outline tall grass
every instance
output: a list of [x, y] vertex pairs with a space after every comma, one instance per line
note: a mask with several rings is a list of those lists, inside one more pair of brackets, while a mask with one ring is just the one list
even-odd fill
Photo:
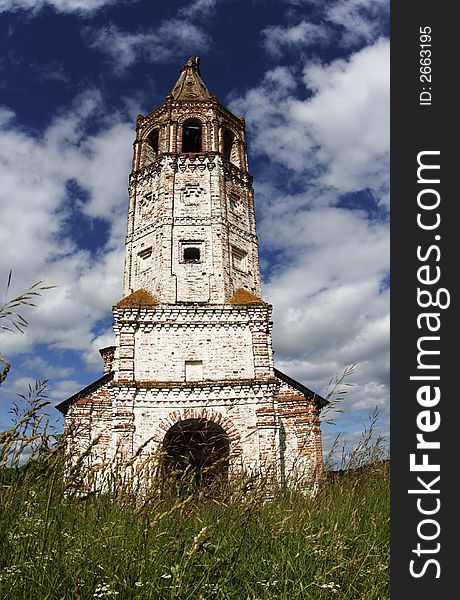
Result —
[[389, 524], [388, 462], [379, 461], [327, 477], [315, 498], [280, 489], [269, 502], [263, 485], [254, 485], [251, 489], [237, 481], [219, 490], [205, 489], [180, 496], [154, 486], [149, 494], [133, 495], [128, 488], [115, 495], [104, 494], [79, 496], [63, 475], [62, 451], [59, 445], [52, 451], [46, 450], [21, 467], [8, 467], [5, 461], [0, 471], [0, 598], [15, 600], [118, 598], [202, 600], [315, 599], [331, 598], [381, 600], [388, 598]]
[[[13, 409], [14, 426], [0, 434], [0, 599], [5, 600], [85, 600], [95, 598], [201, 600], [298, 600], [337, 598], [348, 600], [384, 600], [389, 598], [389, 473], [387, 461], [381, 460], [381, 440], [372, 441], [373, 420], [357, 447], [347, 458], [341, 471], [325, 478], [317, 496], [309, 497], [284, 489], [276, 490], [269, 502], [264, 482], [233, 481], [225, 487], [176, 492], [153, 483], [149, 493], [133, 493], [133, 488], [118, 485], [115, 493], [82, 495], [75, 483], [88, 475], [77, 471], [86, 462], [74, 457], [70, 481], [69, 470], [64, 469], [65, 440], [56, 440], [49, 432], [42, 410], [46, 403], [46, 383], [40, 382], [29, 390], [27, 410]], [[28, 325], [16, 308], [28, 303], [48, 287], [38, 282], [22, 295], [0, 307], [0, 330], [15, 328], [21, 331]], [[8, 374], [9, 363], [0, 357], [0, 386]]]

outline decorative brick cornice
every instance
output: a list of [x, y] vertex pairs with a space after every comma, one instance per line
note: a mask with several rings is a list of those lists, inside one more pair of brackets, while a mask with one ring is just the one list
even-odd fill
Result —
[[194, 382], [172, 381], [146, 381], [114, 382], [114, 386], [121, 388], [150, 389], [168, 389], [197, 390], [215, 388], [226, 388], [228, 387], [242, 389], [258, 389], [270, 387], [272, 389], [278, 385], [276, 378], [268, 378], [264, 379], [244, 379], [222, 380], [214, 380]]
[[197, 324], [234, 323], [240, 322], [249, 323], [258, 323], [265, 322], [271, 318], [272, 305], [263, 302], [259, 304], [254, 303], [236, 304], [183, 303], [169, 304], [160, 304], [148, 306], [126, 307], [115, 305], [113, 309], [114, 316], [119, 324], [130, 322], [149, 322], [157, 324], [185, 324], [190, 325]]

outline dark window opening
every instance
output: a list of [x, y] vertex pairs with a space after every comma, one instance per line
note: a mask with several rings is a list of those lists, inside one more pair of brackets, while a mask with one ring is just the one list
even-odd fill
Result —
[[224, 158], [230, 161], [231, 159], [232, 150], [235, 137], [233, 133], [230, 130], [226, 129], [224, 130], [223, 139], [223, 150]]
[[183, 257], [185, 262], [199, 262], [200, 260], [200, 249], [196, 247], [188, 247], [184, 249]]
[[159, 134], [158, 129], [155, 129], [148, 135], [147, 140], [149, 145], [153, 152], [158, 153], [159, 145]]
[[202, 146], [201, 123], [198, 119], [189, 119], [184, 122], [183, 126], [182, 145], [182, 153], [189, 153], [202, 152]]

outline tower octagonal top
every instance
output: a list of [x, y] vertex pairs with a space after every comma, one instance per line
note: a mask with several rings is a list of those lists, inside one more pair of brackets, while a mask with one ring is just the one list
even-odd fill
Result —
[[191, 56], [181, 69], [179, 77], [171, 91], [166, 97], [165, 102], [146, 115], [138, 115], [136, 126], [136, 138], [131, 172], [137, 172], [154, 163], [165, 154], [219, 153], [234, 166], [244, 173], [244, 177], [251, 178], [248, 169], [245, 124], [244, 117], [236, 116], [220, 103], [216, 95], [210, 93], [201, 76], [199, 56]]

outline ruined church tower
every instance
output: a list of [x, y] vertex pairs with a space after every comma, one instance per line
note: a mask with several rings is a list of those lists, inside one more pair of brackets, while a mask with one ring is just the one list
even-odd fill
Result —
[[161, 463], [162, 472], [192, 472], [201, 480], [244, 473], [273, 477], [279, 481], [312, 482], [322, 474], [322, 452], [319, 413], [326, 400], [273, 367], [271, 306], [262, 300], [252, 181], [248, 168], [244, 118], [233, 115], [208, 90], [201, 77], [198, 57], [193, 57], [183, 66], [178, 80], [162, 105], [146, 116], [138, 116], [129, 192], [123, 298], [113, 307], [115, 346], [100, 350], [105, 364], [104, 376], [57, 406], [65, 416], [65, 428], [72, 433], [73, 450], [80, 453], [92, 443], [91, 460], [98, 464], [128, 461], [136, 454]]

